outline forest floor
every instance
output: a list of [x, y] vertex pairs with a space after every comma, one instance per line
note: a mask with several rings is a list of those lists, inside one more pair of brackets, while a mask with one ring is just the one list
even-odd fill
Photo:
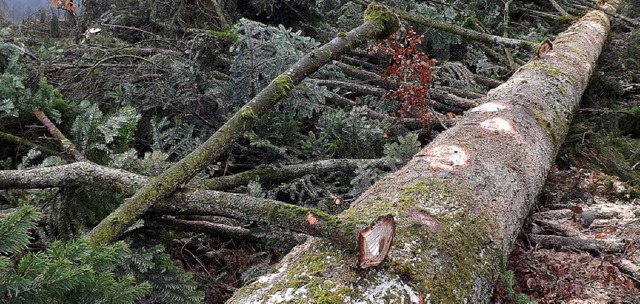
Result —
[[515, 277], [504, 276], [497, 286], [495, 303], [514, 303], [508, 296], [506, 284], [512, 284], [514, 293], [523, 293], [539, 303], [640, 303], [640, 290], [637, 286], [640, 281], [640, 272], [636, 265], [640, 265], [640, 205], [637, 198], [630, 198], [628, 187], [618, 179], [599, 172], [574, 167], [565, 169], [554, 167], [550, 173], [537, 208], [528, 221], [507, 263], [507, 268], [512, 271]]
[[609, 303], [640, 303], [640, 204], [638, 193], [638, 172], [637, 145], [638, 131], [636, 111], [640, 102], [637, 90], [638, 66], [629, 66], [630, 58], [636, 56], [632, 45], [637, 37], [619, 27], [614, 28], [584, 98], [583, 103], [555, 165], [551, 170], [538, 202], [515, 245], [500, 280], [496, 284], [495, 303]]

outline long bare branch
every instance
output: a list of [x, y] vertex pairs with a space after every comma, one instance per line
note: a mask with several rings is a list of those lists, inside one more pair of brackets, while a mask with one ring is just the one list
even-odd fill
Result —
[[[492, 44], [498, 44], [503, 46], [525, 48], [523, 49], [533, 50], [537, 47], [538, 43], [532, 41], [508, 38], [498, 36], [484, 33], [465, 28], [464, 27], [434, 19], [426, 18], [422, 16], [410, 13], [401, 9], [391, 8], [393, 12], [403, 19], [409, 21], [440, 30], [459, 35], [465, 38]], [[366, 0], [351, 0], [353, 2], [364, 5], [368, 5], [372, 1]]]
[[[223, 216], [232, 218], [265, 223], [271, 226], [276, 226], [315, 236], [328, 238], [348, 249], [355, 249], [356, 241], [355, 235], [369, 223], [341, 221], [334, 216], [313, 208], [306, 208], [273, 200], [252, 197], [247, 195], [208, 190], [185, 190], [175, 193], [169, 198], [163, 199], [149, 210], [154, 213], [173, 214], [206, 215]], [[88, 162], [79, 162], [71, 164], [52, 167], [23, 170], [0, 170], [0, 189], [19, 189], [42, 188], [88, 185], [105, 188], [116, 188], [128, 194], [134, 193], [138, 189], [149, 182], [149, 178], [122, 170], [105, 167]]]
[[219, 177], [209, 179], [198, 182], [199, 188], [205, 188], [211, 190], [221, 190], [230, 189], [238, 186], [245, 185], [249, 182], [258, 178], [262, 181], [278, 182], [288, 180], [310, 174], [325, 173], [330, 172], [352, 170], [360, 166], [366, 166], [366, 165], [378, 167], [389, 168], [389, 162], [384, 159], [329, 159], [306, 163], [278, 167], [272, 166], [261, 167], [229, 176]]
[[215, 160], [231, 146], [257, 118], [267, 112], [282, 98], [288, 96], [290, 90], [309, 75], [328, 63], [367, 41], [372, 38], [383, 38], [396, 31], [399, 27], [397, 16], [392, 13], [385, 6], [378, 4], [371, 4], [365, 13], [365, 22], [360, 26], [309, 53], [293, 65], [284, 73], [277, 77], [234, 115], [216, 132], [205, 142], [190, 154], [143, 187], [117, 209], [99, 223], [86, 237], [91, 244], [109, 243], [115, 240], [143, 214], [157, 202], [179, 189], [188, 182], [198, 173]]
[[126, 194], [133, 194], [144, 185], [148, 183], [150, 179], [144, 176], [133, 173], [123, 170], [106, 167], [88, 162], [76, 162], [71, 164], [24, 170], [0, 170], [0, 189], [36, 189], [57, 187], [89, 185], [100, 188], [114, 188]]

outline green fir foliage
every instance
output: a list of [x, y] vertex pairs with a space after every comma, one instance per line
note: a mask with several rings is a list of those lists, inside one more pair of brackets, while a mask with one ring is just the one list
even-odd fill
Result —
[[305, 54], [320, 44], [313, 39], [305, 36], [299, 31], [295, 32], [281, 25], [278, 27], [268, 26], [264, 24], [246, 19], [241, 19], [236, 23], [235, 28], [240, 37], [231, 47], [234, 58], [230, 73], [230, 95], [232, 103], [230, 109], [236, 108], [248, 101], [263, 88]]
[[160, 303], [201, 303], [204, 298], [203, 293], [197, 290], [197, 286], [192, 277], [175, 266], [161, 246], [132, 250], [123, 242], [93, 247], [82, 240], [66, 242], [54, 241], [43, 251], [28, 252], [24, 251], [30, 243], [31, 238], [30, 233], [36, 226], [40, 216], [34, 207], [24, 206], [16, 210], [0, 221], [0, 253], [9, 256], [0, 258], [0, 301], [4, 303], [129, 303], [146, 297]]
[[290, 117], [294, 117], [299, 120], [309, 119], [322, 112], [325, 108], [325, 97], [329, 95], [329, 92], [326, 87], [310, 82], [303, 82], [291, 91], [291, 97], [283, 100], [277, 104], [276, 108], [279, 113], [284, 114]]
[[118, 207], [124, 196], [112, 190], [106, 190], [96, 189], [90, 186], [83, 186], [75, 188], [71, 187], [58, 199], [53, 199], [49, 202], [50, 206], [47, 218], [46, 216], [45, 226], [49, 235], [59, 239], [69, 240], [81, 236], [82, 233], [87, 232], [88, 228], [97, 225], [101, 220]]
[[640, 4], [636, 1], [627, 1], [623, 6], [622, 11], [621, 9], [622, 14], [623, 14], [631, 18], [635, 18], [640, 17]]
[[251, 196], [259, 198], [264, 198], [265, 194], [261, 185], [259, 181], [259, 179], [255, 180], [251, 180], [247, 185], [247, 194]]
[[37, 108], [45, 112], [50, 119], [56, 123], [60, 123], [62, 120], [62, 112], [68, 112], [71, 106], [63, 97], [61, 92], [49, 84], [44, 76], [39, 78], [38, 88], [34, 94], [32, 102], [26, 105], [22, 105], [26, 108], [22, 110], [26, 112], [34, 108]]
[[356, 197], [368, 189], [377, 181], [387, 173], [385, 171], [381, 170], [374, 166], [360, 165], [355, 171], [355, 176], [350, 182], [352, 188], [349, 193], [351, 196]]
[[71, 130], [72, 140], [89, 160], [102, 164], [108, 164], [111, 154], [117, 154], [129, 151], [129, 144], [133, 139], [138, 121], [141, 117], [133, 107], [123, 107], [112, 113], [105, 114], [97, 106], [86, 101], [82, 101], [78, 107], [80, 113], [75, 119]]
[[175, 265], [164, 251], [163, 246], [155, 246], [147, 249], [139, 249], [129, 254], [126, 259], [125, 272], [133, 275], [137, 281], [143, 282], [147, 282], [151, 288], [149, 300], [162, 303], [183, 304], [192, 304], [201, 303], [204, 299], [204, 295], [201, 291], [197, 289], [197, 285], [190, 274], [184, 272]]
[[6, 69], [0, 76], [0, 119], [0, 127], [13, 120], [3, 119], [7, 117], [19, 117], [18, 107], [19, 105], [27, 102], [31, 96], [31, 92], [25, 86], [23, 82], [25, 77], [21, 71], [21, 67], [18, 61], [19, 57], [17, 56], [12, 56], [9, 60]]
[[4, 73], [0, 75], [0, 118], [4, 116], [21, 117], [29, 117], [32, 121], [32, 109], [37, 108], [46, 113], [49, 118], [56, 123], [60, 123], [62, 115], [71, 111], [71, 104], [65, 100], [59, 90], [48, 84], [45, 77], [40, 77], [37, 88], [33, 94], [30, 89], [25, 86], [25, 76], [22, 71], [22, 65], [20, 64], [18, 56], [12, 56]]
[[336, 158], [351, 157], [371, 158], [380, 157], [382, 153], [383, 145], [381, 139], [385, 131], [389, 127], [388, 123], [371, 120], [367, 116], [366, 107], [354, 107], [351, 111], [347, 112], [340, 110], [325, 112], [319, 117], [316, 127], [318, 132], [309, 132], [308, 138], [305, 143], [305, 147], [312, 153], [318, 153], [326, 155], [331, 155]]
[[[176, 267], [161, 247], [131, 250], [124, 242], [93, 247], [81, 239], [74, 239], [93, 226], [118, 206], [124, 197], [111, 189], [98, 189], [88, 186], [38, 190], [18, 190], [0, 191], [0, 200], [5, 210], [0, 217], [0, 303], [129, 303], [145, 299], [158, 303], [201, 303], [204, 297], [189, 274]], [[134, 150], [130, 148], [140, 116], [134, 108], [126, 106], [104, 111], [95, 104], [85, 101], [75, 104], [68, 102], [43, 76], [32, 90], [25, 85], [26, 79], [17, 57], [13, 57], [0, 76], [0, 126], [4, 130], [29, 123], [39, 124], [31, 112], [32, 108], [40, 108], [78, 148], [88, 159], [101, 164], [115, 164], [151, 171], [166, 164], [167, 155], [157, 151], [148, 153], [144, 160], [137, 161]], [[64, 164], [60, 156], [48, 156], [34, 148], [23, 153], [15, 160], [3, 161], [2, 167], [15, 166], [18, 170]], [[193, 129], [183, 127], [178, 121], [176, 128], [160, 123], [160, 147], [177, 146], [171, 152], [178, 154], [189, 148], [180, 146], [180, 141], [170, 140], [194, 141]], [[37, 246], [31, 244], [33, 235], [38, 237]]]
[[411, 159], [421, 148], [421, 144], [416, 133], [408, 133], [403, 136], [399, 136], [397, 142], [392, 142], [385, 144], [384, 149], [384, 156], [392, 163], [397, 164], [404, 163]]
[[161, 152], [172, 159], [180, 159], [195, 149], [203, 141], [194, 134], [194, 126], [184, 123], [178, 118], [171, 120], [166, 117], [160, 118], [162, 119], [155, 118], [151, 120], [153, 142], [151, 148], [155, 151]]
[[[425, 35], [425, 43], [433, 48], [428, 52], [429, 57], [441, 59], [451, 58], [453, 50], [461, 48], [462, 40], [459, 36], [448, 33], [440, 30], [437, 34], [429, 34]], [[450, 21], [457, 18], [461, 18], [463, 17], [458, 15], [461, 13], [452, 6], [445, 8], [441, 8], [424, 3], [419, 3], [411, 1], [414, 3], [408, 5], [408, 11], [412, 13], [426, 18], [444, 21]], [[416, 32], [429, 32], [425, 26], [415, 25]]]
[[14, 254], [24, 249], [30, 242], [29, 231], [35, 227], [40, 217], [40, 213], [38, 213], [34, 207], [28, 206], [23, 206], [10, 214], [5, 218], [0, 220], [0, 254]]
[[4, 271], [0, 291], [1, 296], [9, 303], [130, 303], [134, 300], [141, 299], [150, 289], [148, 283], [136, 284], [132, 276], [125, 276], [117, 277], [114, 273], [121, 262], [120, 258], [129, 250], [124, 243], [117, 243], [110, 245], [93, 247], [82, 241], [69, 242], [71, 243], [54, 242], [46, 251], [37, 253], [28, 253], [12, 266]]

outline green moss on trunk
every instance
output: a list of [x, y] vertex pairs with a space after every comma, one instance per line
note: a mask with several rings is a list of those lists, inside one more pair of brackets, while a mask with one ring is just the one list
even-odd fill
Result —
[[369, 21], [373, 23], [375, 27], [377, 33], [375, 38], [382, 39], [386, 38], [394, 33], [399, 30], [400, 24], [398, 16], [390, 10], [387, 6], [374, 2], [372, 2], [367, 8], [364, 13], [364, 20], [365, 22]]

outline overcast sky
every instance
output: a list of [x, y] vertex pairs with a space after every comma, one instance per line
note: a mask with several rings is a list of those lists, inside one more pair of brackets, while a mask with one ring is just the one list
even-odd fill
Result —
[[[20, 20], [29, 16], [40, 8], [47, 8], [51, 0], [4, 0], [4, 1], [8, 7], [8, 12], [4, 12], [15, 21]], [[78, 0], [73, 2], [79, 2]]]
[[4, 2], [8, 5], [8, 9], [12, 11], [19, 11], [23, 12], [26, 10], [37, 10], [37, 8], [42, 7], [47, 7], [50, 2], [50, 0], [9, 0]]

